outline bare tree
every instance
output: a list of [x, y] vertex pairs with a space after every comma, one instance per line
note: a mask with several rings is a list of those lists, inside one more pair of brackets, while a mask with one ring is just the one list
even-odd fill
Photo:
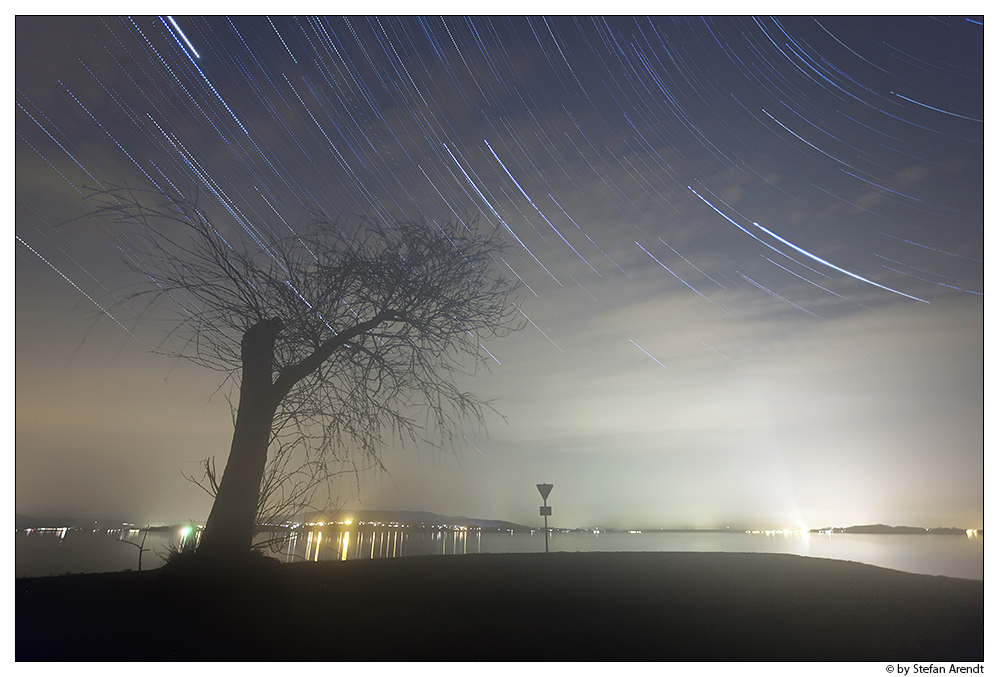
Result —
[[[145, 282], [128, 300], [146, 303], [141, 312], [166, 305], [180, 313], [168, 334], [173, 346], [165, 351], [224, 373], [239, 388], [232, 443], [221, 482], [208, 475], [216, 497], [199, 546], [199, 560], [230, 561], [249, 553], [259, 510], [301, 504], [339, 474], [345, 458], [352, 468], [379, 466], [386, 434], [404, 442], [428, 440], [443, 446], [454, 442], [464, 421], [482, 422], [484, 403], [456, 386], [454, 377], [485, 361], [482, 342], [515, 330], [517, 285], [495, 273], [495, 258], [507, 247], [500, 228], [484, 235], [473, 220], [455, 223], [412, 221], [386, 224], [363, 218], [343, 220], [314, 210], [301, 231], [280, 238], [242, 223], [245, 236], [224, 236], [195, 202], [156, 192], [118, 188], [93, 194], [97, 214], [142, 227], [148, 250], [126, 260]], [[301, 452], [292, 462], [291, 449]]]

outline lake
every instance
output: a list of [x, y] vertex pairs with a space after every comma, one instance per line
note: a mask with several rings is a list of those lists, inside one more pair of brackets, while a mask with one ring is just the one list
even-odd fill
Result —
[[[803, 556], [854, 561], [914, 573], [984, 580], [984, 535], [811, 534], [796, 532], [713, 533], [709, 532], [555, 532], [550, 535], [549, 548], [552, 552], [585, 551], [696, 551], [785, 553]], [[292, 534], [272, 556], [286, 562], [309, 560], [346, 560], [425, 555], [447, 556], [482, 553], [545, 552], [544, 531], [522, 532], [463, 530], [427, 531], [407, 528], [351, 529], [343, 530], [333, 527]], [[83, 531], [17, 531], [15, 537], [15, 576], [24, 577], [137, 569], [142, 534], [138, 530], [94, 533]], [[142, 563], [143, 570], [160, 567], [170, 549], [178, 546], [183, 537], [178, 533], [149, 532], [146, 539]]]

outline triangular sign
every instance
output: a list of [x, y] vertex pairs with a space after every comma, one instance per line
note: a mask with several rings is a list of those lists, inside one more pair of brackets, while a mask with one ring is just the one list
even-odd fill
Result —
[[537, 487], [544, 501], [546, 501], [548, 496], [553, 488], [553, 484], [537, 484]]

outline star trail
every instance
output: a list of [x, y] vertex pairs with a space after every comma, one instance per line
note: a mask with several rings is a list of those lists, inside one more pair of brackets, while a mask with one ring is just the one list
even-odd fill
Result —
[[[387, 475], [363, 476], [359, 493], [345, 486], [344, 502], [362, 507], [425, 510], [533, 523], [536, 482], [558, 485], [562, 525], [709, 526], [737, 521], [774, 527], [883, 522], [982, 527], [984, 432], [984, 23], [981, 17], [312, 16], [17, 17], [15, 104], [17, 512], [94, 511], [138, 520], [203, 519], [209, 503], [183, 481], [202, 457], [225, 455], [231, 422], [211, 375], [154, 354], [165, 344], [160, 317], [137, 317], [118, 292], [133, 282], [124, 263], [144, 252], [146, 234], [108, 222], [74, 219], [92, 208], [86, 195], [116, 184], [195, 197], [224, 238], [252, 243], [296, 233], [312, 209], [378, 219], [423, 218], [432, 223], [478, 216], [480, 228], [505, 232], [512, 246], [495, 267], [524, 284], [519, 309], [525, 329], [483, 348], [493, 368], [464, 384], [504, 414], [468, 440], [476, 455], [386, 448]], [[190, 300], [179, 296], [162, 314], [183, 313]]]

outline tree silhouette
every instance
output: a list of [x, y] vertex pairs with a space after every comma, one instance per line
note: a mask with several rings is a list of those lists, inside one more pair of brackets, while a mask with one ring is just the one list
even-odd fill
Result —
[[141, 227], [148, 246], [125, 262], [145, 280], [126, 300], [141, 303], [140, 316], [159, 315], [164, 305], [175, 313], [163, 351], [224, 373], [238, 389], [232, 444], [221, 480], [216, 482], [211, 459], [204, 463], [215, 500], [198, 548], [200, 561], [237, 561], [249, 552], [260, 511], [304, 505], [347, 464], [351, 468], [379, 466], [386, 433], [403, 442], [428, 440], [442, 446], [454, 442], [464, 421], [482, 422], [483, 402], [456, 386], [454, 377], [486, 362], [482, 342], [515, 330], [517, 284], [495, 273], [495, 262], [507, 245], [498, 226], [487, 236], [477, 229], [475, 220], [448, 223], [409, 221], [387, 224], [364, 218], [331, 218], [321, 211], [311, 211], [304, 227], [281, 237], [243, 225], [245, 236], [224, 236], [196, 202], [158, 192], [116, 188], [91, 195], [98, 215]]

